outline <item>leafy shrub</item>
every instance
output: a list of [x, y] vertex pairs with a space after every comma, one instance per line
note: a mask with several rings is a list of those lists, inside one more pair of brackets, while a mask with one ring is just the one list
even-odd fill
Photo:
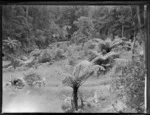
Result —
[[55, 48], [57, 47], [51, 49], [47, 49], [43, 50], [38, 58], [39, 63], [42, 63], [51, 62], [55, 60], [56, 61], [62, 59], [66, 57], [64, 53], [64, 50], [60, 48]]
[[74, 43], [76, 43], [78, 45], [84, 42], [85, 42], [87, 37], [83, 34], [80, 32], [74, 32], [73, 36], [71, 41]]
[[3, 68], [3, 72], [13, 72], [14, 71], [14, 67], [12, 65], [7, 68]]
[[76, 65], [77, 59], [74, 57], [72, 56], [68, 58], [68, 65], [75, 66]]
[[65, 45], [61, 45], [59, 48], [63, 50], [65, 53], [68, 49], [68, 46], [64, 44]]
[[31, 87], [35, 85], [37, 81], [40, 81], [42, 79], [41, 76], [36, 73], [35, 73], [31, 71], [32, 72], [30, 72], [26, 74], [24, 74], [24, 78], [23, 78], [26, 82], [27, 85]]
[[39, 64], [40, 63], [43, 63], [50, 62], [52, 59], [50, 52], [49, 52], [46, 50], [44, 50], [40, 55], [38, 59]]
[[114, 75], [119, 77], [117, 78], [119, 79], [114, 80], [113, 85], [113, 89], [117, 91], [119, 95], [117, 96], [119, 97], [124, 101], [129, 108], [134, 109], [138, 112], [144, 112], [144, 107], [143, 109], [144, 101], [144, 85], [145, 71], [145, 66], [143, 58], [143, 57], [138, 56], [133, 62], [130, 62], [125, 65], [123, 64], [118, 66], [118, 68], [121, 68], [120, 71], [117, 71], [118, 74], [118, 72], [123, 71], [119, 74], [121, 75]]
[[70, 58], [73, 57], [76, 59], [83, 59], [85, 57], [84, 53], [84, 49], [83, 51], [82, 46], [73, 44], [74, 45], [72, 45], [68, 47], [68, 51], [66, 53], [65, 51], [65, 56]]
[[90, 41], [86, 42], [84, 47], [87, 49], [91, 49], [92, 50], [93, 48], [94, 50], [97, 45], [97, 43], [92, 41], [93, 40], [88, 40]]
[[38, 49], [34, 49], [30, 54], [32, 56], [39, 56], [40, 55], [42, 51]]
[[71, 100], [67, 100], [65, 99], [62, 104], [61, 106], [62, 110], [64, 110], [66, 112], [72, 109]]
[[97, 57], [97, 56], [94, 52], [93, 50], [88, 50], [86, 55], [89, 61], [90, 61]]
[[17, 71], [25, 71], [29, 69], [28, 67], [20, 66], [22, 67], [18, 67], [14, 70]]
[[64, 51], [63, 49], [57, 48], [54, 50], [54, 58], [55, 60], [59, 60], [65, 58]]
[[62, 83], [64, 86], [68, 86], [72, 88], [73, 90], [73, 104], [72, 104], [74, 109], [77, 110], [78, 110], [78, 90], [81, 85], [94, 73], [94, 71], [97, 67], [92, 65], [91, 63], [86, 61], [85, 63], [85, 61], [83, 62], [82, 62], [76, 65], [72, 73], [73, 74], [64, 73], [60, 72], [56, 72], [63, 78]]
[[23, 50], [25, 53], [29, 53], [35, 50], [36, 49], [38, 49], [38, 45], [37, 47], [36, 45], [32, 43], [32, 45], [27, 46], [23, 48]]

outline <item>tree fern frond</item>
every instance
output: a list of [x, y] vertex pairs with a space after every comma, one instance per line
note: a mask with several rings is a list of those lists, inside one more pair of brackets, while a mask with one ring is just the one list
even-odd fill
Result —
[[94, 65], [96, 70], [96, 68], [99, 68], [101, 70], [105, 71], [105, 68], [103, 66], [99, 65]]
[[81, 86], [90, 76], [94, 74], [94, 71], [90, 71], [86, 73], [81, 76], [80, 77], [79, 81], [80, 81], [78, 85]]
[[92, 40], [93, 42], [104, 43], [104, 40], [97, 38], [93, 38]]
[[104, 63], [103, 62], [105, 63], [107, 60], [112, 59], [114, 59], [114, 57], [119, 57], [119, 53], [114, 52], [110, 52], [104, 55], [105, 56], [101, 55], [97, 56], [96, 58], [91, 61], [91, 63], [96, 64], [98, 63], [96, 62], [100, 63]]
[[129, 64], [130, 63], [132, 63], [132, 59], [127, 59], [117, 58], [119, 59], [114, 59], [116, 64], [114, 65], [119, 66], [125, 66]]
[[97, 61], [99, 60], [104, 61], [103, 55], [100, 55], [98, 56], [91, 61], [91, 63], [96, 64]]
[[118, 63], [127, 63], [133, 60], [131, 59], [127, 59], [119, 58], [115, 58], [117, 59], [113, 59]]
[[74, 85], [75, 83], [76, 85], [76, 82], [74, 78], [72, 77], [67, 76], [63, 81], [62, 79], [62, 83], [63, 85], [73, 87]]
[[62, 83], [63, 85], [72, 87], [75, 82], [75, 80], [74, 76], [73, 76], [70, 74], [65, 73], [61, 72], [57, 72], [59, 71], [56, 72], [62, 77]]
[[106, 45], [106, 43], [111, 44], [112, 42], [113, 41], [109, 38], [108, 38], [104, 41]]
[[58, 71], [60, 72], [56, 71], [58, 75], [59, 75], [63, 78], [70, 77], [70, 78], [75, 77], [73, 76], [70, 74], [69, 74], [62, 72]]
[[119, 56], [119, 53], [113, 52], [114, 51], [110, 52], [103, 56], [103, 60], [105, 60], [109, 58], [111, 58], [115, 56]]
[[77, 78], [79, 76], [81, 69], [81, 65], [77, 66], [76, 66], [73, 72], [73, 75]]
[[113, 42], [110, 47], [112, 49], [120, 45], [123, 45], [125, 42], [121, 40], [120, 40]]
[[18, 45], [19, 47], [21, 44], [18, 40], [12, 39], [11, 40], [9, 36], [6, 40], [3, 40], [5, 46], [6, 44], [8, 47], [12, 49], [16, 49]]
[[100, 55], [100, 53], [96, 52], [98, 51], [92, 50], [87, 51], [89, 52], [89, 54], [96, 56], [96, 57]]

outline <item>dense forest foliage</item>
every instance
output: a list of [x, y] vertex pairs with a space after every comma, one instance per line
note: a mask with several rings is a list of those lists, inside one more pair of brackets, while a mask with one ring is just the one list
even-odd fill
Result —
[[[48, 47], [52, 43], [62, 41], [69, 41], [72, 43], [80, 44], [90, 39], [95, 38], [105, 39], [109, 37], [114, 40], [114, 36], [125, 37], [133, 41], [135, 36], [137, 36], [143, 29], [145, 25], [144, 16], [144, 7], [132, 6], [74, 6], [41, 6], [35, 5], [29, 6], [17, 5], [9, 6], [3, 6], [2, 21], [3, 21], [2, 26], [3, 35], [2, 37], [6, 42], [3, 43], [3, 49], [13, 52], [18, 52], [22, 50], [21, 52], [29, 52], [36, 48], [42, 49]], [[143, 36], [141, 40], [144, 40]]]
[[[118, 93], [118, 97], [123, 98], [126, 104], [130, 109], [125, 111], [130, 111], [133, 109], [137, 112], [144, 112], [144, 77], [146, 76], [145, 57], [146, 28], [147, 23], [146, 16], [147, 12], [145, 6], [124, 5], [110, 6], [105, 5], [101, 6], [90, 6], [72, 5], [67, 6], [51, 5], [8, 5], [3, 7], [2, 14], [2, 37], [3, 45], [2, 49], [4, 56], [4, 60], [10, 61], [14, 69], [20, 71], [18, 67], [23, 67], [27, 69], [34, 66], [35, 71], [41, 63], [47, 63], [52, 64], [60, 60], [67, 59], [67, 65], [73, 70], [68, 70], [69, 74], [59, 73], [58, 71], [59, 76], [67, 76], [62, 82], [64, 85], [69, 86], [73, 89], [73, 99], [75, 111], [78, 111], [78, 89], [92, 74], [97, 77], [104, 75], [113, 77], [112, 87], [114, 91]], [[80, 68], [82, 64], [86, 66], [92, 65], [96, 65], [96, 69], [99, 68], [98, 72], [94, 73], [92, 69], [85, 71]], [[32, 78], [27, 75], [24, 78], [28, 81], [34, 81], [34, 79], [30, 80]], [[107, 73], [113, 70], [112, 75], [108, 75]], [[85, 74], [79, 75], [81, 70]], [[120, 88], [121, 85], [124, 88]]]

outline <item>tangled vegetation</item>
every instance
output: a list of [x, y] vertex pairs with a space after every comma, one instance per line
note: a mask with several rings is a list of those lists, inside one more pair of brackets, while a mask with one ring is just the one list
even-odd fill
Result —
[[117, 70], [115, 75], [112, 77], [117, 77], [112, 84], [112, 85], [114, 88], [113, 90], [118, 94], [118, 98], [121, 98], [126, 105], [132, 110], [133, 109], [137, 112], [141, 113], [144, 112], [144, 90], [145, 84], [144, 86], [146, 72], [145, 65], [144, 61], [143, 56], [138, 56], [140, 57], [135, 57], [137, 58], [133, 61], [129, 61], [125, 62], [127, 64], [119, 64], [116, 69]]
[[[58, 72], [62, 78], [62, 84], [71, 87], [73, 90], [73, 104], [71, 103], [72, 108], [69, 111], [77, 112], [79, 108], [78, 101], [78, 90], [89, 77], [95, 77], [99, 78], [103, 75], [109, 77], [108, 73], [112, 70], [116, 71], [112, 74], [113, 80], [112, 85], [112, 89], [118, 94], [118, 98], [121, 98], [124, 103], [131, 109], [135, 109], [136, 112], [144, 112], [144, 80], [146, 75], [145, 60], [145, 53], [144, 51], [146, 35], [146, 28], [145, 30], [146, 22], [146, 11], [144, 6], [121, 5], [119, 6], [71, 6], [41, 6], [9, 5], [3, 6], [2, 15], [2, 29], [3, 33], [2, 37], [3, 43], [2, 47], [3, 59], [5, 61], [10, 61], [10, 63], [3, 66], [3, 71], [8, 72], [25, 71], [31, 68], [37, 69], [38, 66], [47, 63], [52, 66], [54, 62], [64, 61], [70, 70], [68, 68], [68, 73]], [[27, 85], [31, 87], [35, 86], [36, 84], [45, 86], [45, 81], [43, 77], [34, 72], [25, 73], [23, 78]], [[67, 109], [70, 104], [62, 105], [62, 109]], [[138, 54], [138, 51], [143, 51], [143, 54]], [[13, 80], [7, 84], [14, 84]], [[17, 82], [20, 86], [21, 81]], [[71, 68], [73, 72], [70, 72]]]
[[43, 84], [44, 87], [45, 85], [43, 78], [41, 78], [41, 76], [36, 73], [32, 72], [28, 72], [30, 73], [24, 74], [24, 78], [23, 78], [27, 85], [31, 87], [36, 86], [34, 85], [38, 84], [40, 88]]

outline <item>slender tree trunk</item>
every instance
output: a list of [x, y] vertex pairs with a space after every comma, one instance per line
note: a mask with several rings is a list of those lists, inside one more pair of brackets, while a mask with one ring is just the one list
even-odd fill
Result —
[[122, 22], [122, 39], [124, 36], [124, 26]]
[[[148, 19], [147, 14], [147, 7], [145, 4], [144, 9], [144, 31], [145, 29], [144, 34], [145, 39], [144, 42], [144, 50], [143, 48], [144, 52], [144, 62], [147, 63], [146, 57], [148, 56], [146, 56], [147, 54], [146, 55], [147, 50], [146, 46], [148, 45], [146, 45], [147, 41], [147, 37], [148, 37], [146, 33], [147, 29], [147, 17]], [[145, 91], [144, 95], [145, 99], [144, 98], [145, 106], [145, 110], [144, 111], [145, 113], [148, 112], [147, 109], [147, 86], [148, 88], [147, 81], [147, 74], [145, 74]], [[146, 67], [146, 64], [145, 65]]]
[[73, 88], [73, 99], [74, 105], [76, 112], [78, 109], [78, 88], [79, 87], [75, 86]]
[[27, 5], [26, 7], [26, 13], [25, 18], [26, 16], [25, 20], [26, 18], [26, 24], [28, 28], [28, 9], [29, 9]]
[[82, 97], [80, 97], [81, 103], [81, 107], [84, 107], [84, 103], [82, 102], [84, 102]]
[[134, 30], [134, 39], [132, 45], [132, 60], [134, 59], [135, 51], [134, 53], [135, 47], [136, 38], [135, 33], [135, 27]]
[[[146, 45], [147, 39], [146, 28], [145, 26], [145, 31], [143, 28], [142, 30], [141, 16], [140, 11], [140, 7], [139, 6], [135, 7], [137, 8], [136, 11], [137, 14], [139, 27], [140, 33], [142, 36], [143, 44], [144, 58], [144, 62], [146, 63], [146, 49], [147, 51]], [[146, 95], [147, 89], [147, 75], [145, 75], [145, 92], [144, 97], [145, 95], [145, 101], [144, 99], [145, 103], [145, 110], [143, 111], [147, 112], [147, 93]], [[144, 26], [148, 25], [147, 24], [146, 16], [147, 12], [147, 8], [145, 6], [144, 11]], [[146, 64], [144, 65], [146, 66]]]
[[141, 20], [140, 10], [139, 6], [135, 7], [137, 8], [137, 12], [136, 10], [138, 20], [139, 30], [143, 40], [143, 44], [144, 56], [144, 63], [145, 61], [145, 45], [146, 37], [145, 33], [142, 29], [142, 25]]

